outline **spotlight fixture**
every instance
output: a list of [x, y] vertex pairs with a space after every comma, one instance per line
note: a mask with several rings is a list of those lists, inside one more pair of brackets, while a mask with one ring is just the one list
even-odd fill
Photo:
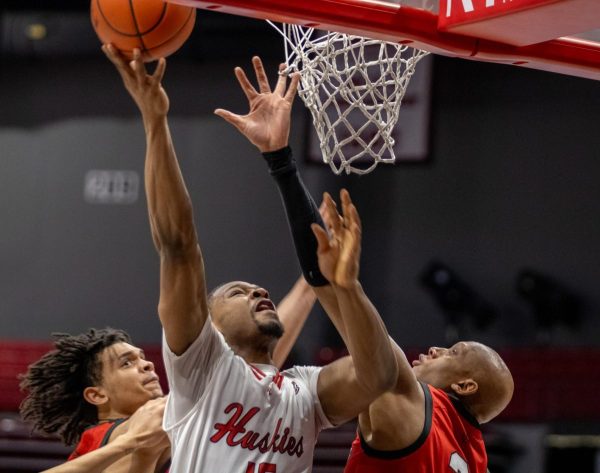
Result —
[[538, 329], [546, 332], [558, 325], [563, 325], [575, 329], [580, 325], [582, 312], [582, 300], [563, 285], [552, 277], [530, 269], [522, 269], [517, 276], [516, 288], [519, 295], [530, 304]]
[[447, 342], [452, 343], [458, 339], [458, 327], [465, 318], [469, 318], [478, 330], [484, 330], [491, 324], [496, 317], [496, 310], [462, 280], [456, 273], [446, 265], [438, 261], [431, 261], [421, 275], [420, 282], [430, 293], [445, 316], [447, 324]]

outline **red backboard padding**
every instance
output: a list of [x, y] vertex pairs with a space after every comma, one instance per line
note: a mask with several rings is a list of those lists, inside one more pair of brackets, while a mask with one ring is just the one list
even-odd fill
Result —
[[[507, 409], [498, 420], [531, 422], [587, 420], [600, 420], [600, 403], [598, 397], [600, 390], [600, 348], [521, 348], [500, 350], [500, 353], [510, 368], [515, 381], [515, 396]], [[27, 366], [38, 359], [51, 348], [50, 342], [12, 341], [0, 341], [0, 411], [16, 411], [24, 395], [19, 391], [17, 375], [27, 370]], [[160, 345], [142, 345], [148, 359], [154, 362], [166, 393], [166, 378], [162, 362]], [[415, 359], [421, 351], [417, 349], [406, 350], [409, 360]]]
[[[336, 31], [401, 43], [438, 54], [467, 59], [513, 65], [600, 80], [600, 43], [593, 41], [584, 41], [573, 38], [558, 38], [527, 46], [515, 46], [494, 40], [468, 36], [438, 29], [438, 13], [389, 1], [367, 0], [304, 0], [300, 1], [280, 0], [166, 0], [171, 2], [219, 12], [310, 26], [326, 30]], [[599, 0], [584, 0], [595, 6]], [[197, 15], [201, 24], [203, 15]]]

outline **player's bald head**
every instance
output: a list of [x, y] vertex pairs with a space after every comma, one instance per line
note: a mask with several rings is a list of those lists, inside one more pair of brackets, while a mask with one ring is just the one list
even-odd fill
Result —
[[442, 389], [459, 397], [480, 422], [487, 422], [499, 414], [508, 404], [512, 396], [514, 385], [509, 369], [496, 351], [487, 346], [477, 342], [467, 341], [460, 341], [449, 348], [431, 347], [426, 355], [420, 355], [418, 360], [413, 361], [413, 371], [418, 379], [435, 387]]
[[477, 391], [471, 395], [461, 396], [463, 401], [482, 423], [490, 421], [504, 410], [512, 398], [514, 387], [513, 379], [509, 369], [498, 353], [490, 347], [477, 342], [467, 342], [470, 349], [465, 359], [466, 369], [478, 386]]

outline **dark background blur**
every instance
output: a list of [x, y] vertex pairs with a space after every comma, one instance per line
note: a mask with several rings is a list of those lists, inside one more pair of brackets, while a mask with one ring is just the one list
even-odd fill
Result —
[[[368, 176], [336, 177], [326, 165], [305, 163], [303, 155], [310, 119], [299, 99], [296, 104], [291, 141], [307, 185], [314, 196], [348, 187], [363, 218], [364, 234], [361, 279], [396, 341], [406, 347], [442, 346], [455, 337], [475, 339], [499, 349], [600, 349], [600, 132], [600, 84], [594, 81], [513, 67], [434, 57], [431, 89], [429, 154], [424, 162], [381, 166]], [[109, 325], [128, 330], [137, 344], [159, 344], [160, 328], [156, 314], [158, 295], [158, 262], [149, 233], [142, 180], [137, 198], [122, 204], [93, 203], [83, 191], [91, 170], [131, 171], [142, 179], [145, 141], [138, 114], [113, 67], [102, 54], [87, 15], [87, 2], [3, 1], [0, 28], [0, 339], [47, 340], [52, 331], [74, 332]], [[194, 205], [197, 226], [205, 258], [209, 287], [231, 279], [246, 279], [269, 288], [275, 301], [282, 298], [299, 273], [279, 198], [257, 151], [211, 111], [218, 106], [245, 113], [246, 102], [231, 71], [235, 65], [250, 66], [250, 56], [259, 53], [272, 71], [283, 58], [280, 37], [264, 22], [199, 11], [194, 33], [184, 47], [169, 60], [164, 85], [171, 99], [170, 118], [175, 145]], [[320, 347], [338, 345], [324, 315], [315, 310], [293, 356], [301, 363], [317, 362]], [[47, 26], [47, 37], [38, 41], [27, 36], [28, 26], [36, 22]], [[597, 369], [582, 374], [599, 385]], [[533, 425], [536, 435], [548, 428]]]

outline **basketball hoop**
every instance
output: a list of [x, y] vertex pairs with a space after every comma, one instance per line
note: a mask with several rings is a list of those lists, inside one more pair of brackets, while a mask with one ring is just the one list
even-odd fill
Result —
[[365, 174], [371, 172], [380, 162], [392, 164], [395, 160], [393, 130], [398, 120], [401, 103], [418, 61], [428, 53], [404, 45], [340, 33], [319, 31], [309, 27], [284, 24], [280, 27], [268, 21], [284, 38], [287, 72], [301, 72], [299, 94], [311, 114], [319, 140], [324, 162], [328, 163], [335, 174], [348, 173]]

